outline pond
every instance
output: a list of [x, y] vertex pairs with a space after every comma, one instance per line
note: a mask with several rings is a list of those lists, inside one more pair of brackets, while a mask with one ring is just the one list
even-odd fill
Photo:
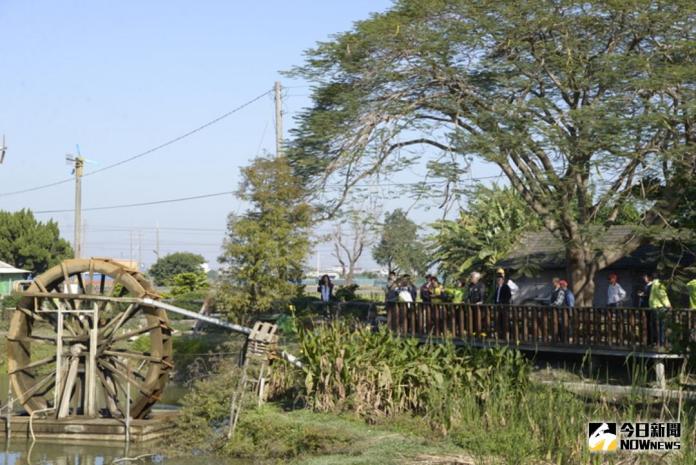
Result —
[[[127, 446], [123, 443], [111, 442], [100, 443], [96, 442], [84, 443], [40, 440], [33, 443], [24, 438], [13, 438], [10, 442], [3, 439], [4, 447], [0, 453], [0, 465], [106, 465], [114, 463], [120, 463], [126, 465], [138, 464], [185, 465], [205, 465], [212, 462], [221, 463], [217, 458], [213, 460], [207, 456], [167, 457], [167, 447], [152, 441], [144, 445], [134, 444]], [[178, 402], [187, 391], [187, 387], [170, 382], [157, 408], [174, 409], [178, 408]], [[8, 378], [6, 374], [0, 374], [0, 396], [3, 400], [7, 396]], [[252, 463], [244, 461], [229, 461], [229, 465], [246, 465]], [[130, 460], [118, 461], [123, 458], [134, 458], [146, 455], [137, 461]]]

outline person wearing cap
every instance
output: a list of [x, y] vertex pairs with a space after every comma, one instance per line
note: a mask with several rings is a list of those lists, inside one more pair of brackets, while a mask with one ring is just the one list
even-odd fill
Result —
[[625, 299], [627, 295], [626, 291], [623, 288], [618, 282], [618, 277], [616, 273], [610, 273], [608, 278], [609, 280], [609, 284], [607, 292], [607, 307], [618, 307]]
[[564, 329], [567, 325], [568, 329], [568, 336], [571, 337], [573, 336], [572, 320], [573, 318], [573, 308], [575, 305], [575, 297], [571, 289], [568, 288], [568, 281], [561, 279], [559, 282], [560, 287], [564, 294], [564, 306], [568, 308], [568, 318], [569, 320], [567, 324], [564, 321], [564, 312], [561, 312], [561, 335], [565, 337]]
[[575, 297], [572, 291], [568, 287], [568, 283], [566, 280], [560, 279], [559, 284], [564, 293], [565, 302], [564, 303], [566, 307], [573, 308], [575, 305]]

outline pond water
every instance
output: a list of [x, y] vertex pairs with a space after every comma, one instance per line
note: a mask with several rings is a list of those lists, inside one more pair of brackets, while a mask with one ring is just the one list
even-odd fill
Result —
[[[144, 445], [132, 445], [128, 447], [122, 444], [106, 443], [101, 444], [97, 443], [85, 444], [38, 441], [33, 443], [18, 440], [5, 441], [4, 448], [0, 453], [0, 465], [109, 465], [115, 463], [119, 463], [123, 465], [145, 464], [172, 465], [205, 465], [213, 463], [227, 465], [251, 465], [252, 461], [220, 461], [217, 457], [203, 456], [191, 456], [167, 457], [165, 448], [155, 443]], [[140, 460], [132, 460], [140, 456]]]
[[[113, 442], [97, 443], [93, 442], [87, 443], [41, 440], [32, 443], [24, 438], [14, 438], [10, 441], [0, 438], [4, 443], [4, 447], [0, 452], [0, 465], [108, 465], [114, 463], [119, 463], [124, 465], [145, 464], [176, 465], [206, 465], [210, 463], [223, 463], [233, 465], [246, 465], [253, 462], [239, 461], [220, 462], [218, 458], [213, 458], [206, 456], [168, 457], [166, 446], [151, 442], [144, 445], [134, 444], [127, 446], [122, 443]], [[178, 408], [178, 402], [188, 390], [185, 386], [169, 383], [157, 408], [172, 409]], [[6, 374], [0, 374], [0, 398], [4, 400], [7, 396], [8, 378]], [[123, 458], [133, 458], [146, 455], [137, 461], [130, 460], [118, 461]]]

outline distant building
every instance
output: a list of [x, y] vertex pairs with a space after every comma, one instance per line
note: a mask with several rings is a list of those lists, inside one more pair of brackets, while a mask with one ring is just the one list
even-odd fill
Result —
[[[520, 289], [515, 298], [515, 304], [527, 304], [538, 303], [551, 295], [551, 278], [556, 277], [570, 281], [566, 268], [565, 250], [562, 241], [544, 229], [543, 231], [525, 234], [513, 250], [499, 265], [506, 269]], [[692, 255], [681, 256], [667, 251], [660, 245], [646, 244], [596, 274], [593, 306], [605, 306], [607, 297], [608, 275], [613, 272], [618, 275], [620, 284], [627, 292], [627, 306], [633, 305], [636, 291], [643, 286], [642, 275], [646, 272], [653, 272], [660, 261], [665, 257], [680, 261], [683, 266], [694, 262], [696, 258]], [[617, 225], [610, 228], [603, 236], [603, 245], [620, 245], [624, 239], [632, 230], [632, 226]], [[528, 271], [524, 275], [520, 275], [523, 270]]]
[[0, 297], [8, 295], [12, 292], [14, 282], [26, 280], [30, 273], [30, 271], [19, 269], [7, 263], [0, 261]]

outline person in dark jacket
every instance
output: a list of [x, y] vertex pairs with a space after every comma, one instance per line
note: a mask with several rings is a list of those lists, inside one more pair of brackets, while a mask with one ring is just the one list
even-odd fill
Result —
[[[504, 305], [506, 306], [510, 304], [512, 299], [512, 293], [510, 287], [505, 281], [504, 276], [496, 276], [495, 287], [493, 297], [493, 301], [496, 306], [500, 305]], [[496, 308], [496, 326], [497, 334], [500, 339], [505, 339], [505, 331], [506, 327], [505, 323], [508, 315], [507, 309], [503, 308]]]
[[505, 282], [505, 278], [499, 275], [496, 279], [494, 295], [494, 299], [493, 300], [496, 305], [510, 305], [512, 297], [512, 293], [509, 285]]
[[479, 272], [472, 272], [470, 278], [470, 282], [468, 288], [467, 303], [479, 305], [484, 303], [485, 297], [485, 285], [480, 281], [481, 275]]
[[432, 278], [430, 274], [425, 275], [425, 282], [420, 288], [420, 293], [421, 301], [425, 304], [430, 304], [432, 301], [432, 295], [431, 291], [432, 283]]

